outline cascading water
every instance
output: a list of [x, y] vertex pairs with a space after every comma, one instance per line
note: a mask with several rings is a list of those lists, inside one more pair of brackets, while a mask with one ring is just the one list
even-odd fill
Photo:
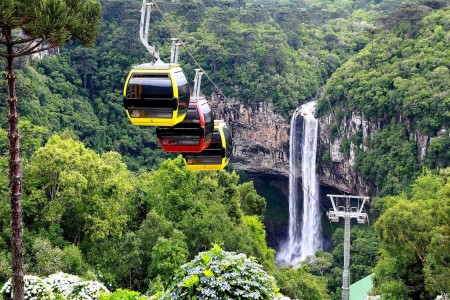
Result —
[[[290, 163], [289, 190], [289, 229], [287, 242], [283, 245], [278, 253], [276, 258], [279, 263], [296, 266], [309, 255], [314, 254], [317, 249], [321, 248], [320, 220], [319, 199], [319, 186], [315, 172], [316, 166], [317, 137], [318, 131], [318, 122], [314, 115], [316, 100], [305, 104], [295, 111], [291, 120], [290, 143]], [[300, 232], [299, 220], [297, 170], [299, 149], [297, 135], [298, 116], [303, 116], [303, 129], [301, 153], [302, 153], [302, 170], [303, 204], [302, 224]]]
[[303, 261], [307, 256], [315, 254], [316, 250], [322, 247], [321, 228], [320, 223], [321, 219], [319, 197], [319, 185], [316, 174], [316, 161], [318, 130], [318, 121], [314, 115], [316, 105], [316, 101], [312, 101], [301, 106], [300, 110], [304, 120], [302, 148], [302, 174], [303, 196], [303, 205], [302, 224], [300, 248], [300, 260]]
[[289, 223], [288, 240], [281, 248], [276, 257], [277, 261], [283, 264], [291, 264], [298, 254], [300, 250], [300, 241], [299, 239], [300, 235], [297, 217], [298, 213], [297, 202], [298, 195], [297, 172], [298, 153], [297, 130], [298, 117], [301, 111], [298, 108], [294, 113], [291, 119], [290, 130], [290, 138], [289, 161], [290, 168], [289, 181]]

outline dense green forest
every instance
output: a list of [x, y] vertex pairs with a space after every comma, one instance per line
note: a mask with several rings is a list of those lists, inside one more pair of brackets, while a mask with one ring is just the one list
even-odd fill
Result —
[[[329, 111], [330, 104], [333, 108], [332, 113], [336, 118], [334, 126], [342, 131], [343, 125], [353, 112], [360, 113], [378, 129], [366, 141], [369, 150], [364, 152], [361, 148], [357, 151], [356, 168], [371, 186], [373, 194], [386, 195], [399, 192], [419, 174], [422, 167], [437, 169], [448, 167], [450, 163], [450, 138], [447, 133], [450, 122], [450, 97], [449, 93], [450, 43], [450, 13], [449, 9], [431, 12], [431, 7], [415, 5], [392, 13], [398, 24], [392, 29], [382, 28], [372, 42], [335, 72], [325, 86], [325, 95], [319, 104], [319, 116]], [[343, 142], [345, 152], [349, 153], [350, 142], [360, 146], [362, 142], [362, 129], [352, 135], [348, 135]], [[418, 147], [420, 137], [425, 137], [429, 145], [425, 157], [421, 157]], [[424, 14], [429, 14], [422, 20], [417, 19]]]
[[[191, 79], [197, 66], [193, 56], [228, 98], [238, 98], [248, 103], [271, 100], [276, 111], [287, 117], [294, 108], [324, 90], [317, 114], [321, 116], [331, 111], [336, 117], [335, 131], [356, 110], [380, 128], [367, 140], [369, 151], [357, 150], [356, 168], [377, 196], [371, 207], [377, 225], [352, 229], [351, 278], [352, 283], [375, 271], [375, 292], [387, 299], [432, 299], [443, 292], [449, 293], [449, 176], [450, 152], [449, 123], [450, 14], [447, 1], [345, 0], [341, 1], [309, 0], [234, 1], [228, 0], [161, 1], [157, 2], [164, 15], [153, 12], [151, 38], [160, 49], [162, 58], [169, 58], [169, 37], [178, 36], [185, 41], [180, 62]], [[73, 43], [61, 49], [61, 54], [41, 60], [17, 59], [22, 163], [24, 170], [24, 212], [26, 272], [43, 276], [62, 271], [103, 282], [109, 289], [125, 288], [151, 295], [169, 288], [173, 294], [178, 292], [173, 276], [180, 280], [187, 274], [179, 267], [187, 261], [194, 270], [206, 257], [197, 254], [219, 244], [222, 249], [243, 253], [254, 258], [275, 280], [281, 294], [298, 299], [340, 299], [343, 257], [343, 228], [332, 228], [333, 252], [320, 251], [297, 269], [276, 267], [273, 250], [267, 247], [263, 222], [266, 200], [257, 194], [251, 182], [245, 182], [233, 171], [191, 173], [186, 170], [180, 157], [166, 155], [158, 146], [153, 129], [133, 127], [126, 118], [122, 104], [123, 80], [132, 65], [149, 60], [138, 38], [140, 1], [102, 0], [103, 20], [100, 35], [94, 48], [85, 48]], [[0, 165], [3, 171], [0, 177], [0, 283], [11, 275], [9, 247], [10, 241], [7, 166], [7, 133], [0, 129]], [[430, 138], [427, 156], [420, 161], [414, 136], [417, 132]], [[342, 145], [361, 144], [361, 133], [345, 138]], [[206, 80], [202, 88], [205, 94], [220, 93]], [[213, 248], [209, 253], [213, 259], [232, 259]], [[6, 98], [6, 88], [1, 87], [0, 97]], [[6, 103], [1, 102], [1, 110], [6, 112]]]

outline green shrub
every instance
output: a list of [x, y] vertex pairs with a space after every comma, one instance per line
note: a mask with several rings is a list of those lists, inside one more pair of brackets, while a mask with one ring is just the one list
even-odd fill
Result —
[[239, 254], [223, 251], [217, 244], [210, 251], [201, 253], [195, 257], [192, 261], [182, 266], [178, 274], [174, 279], [174, 284], [164, 296], [162, 299], [267, 299], [275, 299], [278, 289], [275, 284], [275, 280], [264, 271], [260, 265], [255, 262], [253, 258], [248, 258], [243, 254]]
[[121, 289], [119, 289], [114, 292], [109, 294], [101, 294], [99, 300], [142, 300], [149, 299], [148, 297], [140, 295], [140, 293], [135, 291], [131, 291], [126, 289], [125, 290]]

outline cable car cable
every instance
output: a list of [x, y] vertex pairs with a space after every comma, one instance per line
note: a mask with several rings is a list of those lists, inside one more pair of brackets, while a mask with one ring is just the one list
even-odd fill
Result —
[[[202, 71], [206, 77], [212, 84], [220, 94], [221, 95], [223, 96], [226, 101], [230, 103], [229, 99], [223, 92], [214, 82], [209, 76], [208, 74], [201, 66], [192, 54], [186, 47], [187, 44], [180, 38], [179, 38], [177, 33], [171, 28], [169, 26], [169, 28], [177, 37], [180, 42], [185, 48], [186, 51], [189, 56], [194, 62]], [[169, 21], [168, 20], [160, 8], [156, 0], [153, 0], [153, 4], [154, 3], [156, 8], [160, 13], [165, 21]], [[238, 110], [233, 106], [230, 106], [239, 114], [240, 114]]]
[[[206, 77], [222, 96], [225, 98], [226, 102], [230, 103], [229, 99], [223, 92], [214, 82], [209, 76], [208, 74], [201, 66], [192, 54], [186, 47], [187, 44], [180, 38], [179, 39], [178, 34], [175, 34], [181, 43], [185, 46], [185, 50], [189, 56], [194, 62], [202, 71]], [[305, 190], [314, 200], [319, 202], [320, 207], [326, 212], [328, 212], [326, 208], [321, 204], [320, 205], [320, 201], [313, 196], [308, 189], [306, 189], [300, 180], [296, 177], [296, 181], [299, 183], [303, 190]], [[154, 3], [157, 10], [158, 10], [165, 21], [169, 21], [168, 20], [160, 8], [156, 0], [153, 0]], [[318, 69], [320, 73], [319, 72], [319, 77], [322, 83], [322, 87], [324, 87], [324, 83], [323, 78], [322, 78], [320, 69]], [[230, 106], [237, 112], [239, 116], [241, 114], [240, 113], [234, 106]], [[342, 139], [340, 132], [338, 127], [338, 131], [341, 139]], [[296, 176], [289, 171], [289, 172], [292, 176]], [[173, 29], [169, 27], [169, 28], [173, 33]], [[331, 106], [329, 102], [327, 99], [329, 105], [330, 105], [330, 109], [331, 111]], [[317, 61], [319, 60], [316, 57]], [[325, 93], [325, 88], [324, 91]]]
[[[323, 95], [321, 97], [319, 96], [319, 98], [323, 98], [327, 101], [330, 111], [330, 115], [337, 121], [336, 117], [333, 112], [330, 101], [329, 100], [326, 96], [325, 82], [324, 82], [319, 64], [319, 60], [316, 55], [314, 57], [317, 63], [315, 64], [321, 83], [322, 91]], [[343, 136], [341, 133], [339, 126], [336, 126], [339, 137], [340, 140], [343, 141]], [[344, 155], [347, 155], [348, 159], [350, 159], [350, 153], [345, 147], [344, 150]], [[344, 191], [343, 194], [347, 195], [348, 193]], [[320, 88], [319, 90], [319, 94], [320, 94]]]

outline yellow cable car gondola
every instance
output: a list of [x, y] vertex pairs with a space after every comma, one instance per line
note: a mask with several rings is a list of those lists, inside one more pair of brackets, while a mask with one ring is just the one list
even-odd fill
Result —
[[140, 126], [172, 126], [183, 121], [186, 114], [190, 99], [190, 90], [188, 82], [181, 68], [175, 64], [155, 63], [157, 64], [143, 64], [133, 67], [129, 73], [125, 83], [123, 94], [123, 100], [126, 113], [132, 124]]
[[184, 161], [188, 170], [221, 170], [225, 168], [230, 159], [232, 151], [232, 144], [231, 133], [226, 123], [222, 120], [216, 120], [214, 123], [214, 130], [211, 142], [208, 148], [198, 153], [182, 153]]

